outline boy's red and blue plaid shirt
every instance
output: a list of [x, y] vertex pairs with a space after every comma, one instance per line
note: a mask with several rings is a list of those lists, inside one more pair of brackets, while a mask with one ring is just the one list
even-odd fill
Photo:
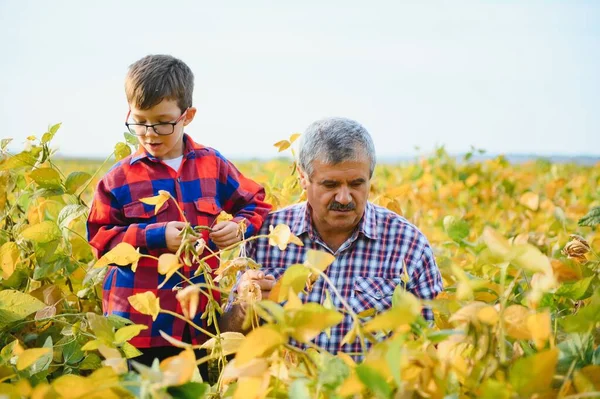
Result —
[[[333, 263], [327, 268], [326, 273], [341, 295], [356, 314], [371, 309], [380, 312], [391, 307], [393, 292], [399, 284], [417, 297], [426, 300], [435, 298], [443, 288], [442, 278], [428, 241], [418, 228], [402, 217], [387, 209], [368, 202], [363, 217], [351, 237], [345, 241], [337, 251], [332, 251], [320, 237], [312, 223], [310, 206], [305, 202], [276, 211], [268, 215], [258, 235], [268, 235], [270, 225], [287, 224], [294, 235], [299, 237], [304, 246], [289, 244], [284, 251], [269, 244], [268, 238], [260, 238], [249, 243], [248, 255], [261, 265], [265, 274], [272, 274], [277, 280], [281, 278], [288, 266], [304, 262], [306, 254], [309, 249], [329, 252], [335, 256]], [[362, 352], [359, 339], [342, 346], [341, 342], [346, 334], [352, 329], [353, 320], [347, 313], [341, 323], [331, 328], [329, 337], [324, 331], [313, 340], [316, 344], [334, 354], [341, 351], [351, 354]], [[303, 302], [325, 303], [327, 286], [323, 278], [316, 280], [309, 293], [299, 295]], [[339, 309], [343, 308], [340, 298], [329, 290], [334, 306]], [[423, 316], [430, 321], [434, 318], [431, 309], [424, 307]], [[405, 273], [404, 263], [408, 279], [402, 277]]]
[[[257, 232], [272, 207], [264, 201], [265, 195], [263, 187], [242, 175], [235, 166], [214, 149], [197, 144], [188, 135], [184, 135], [184, 149], [181, 167], [176, 171], [144, 150], [141, 145], [137, 152], [117, 163], [100, 181], [95, 193], [87, 223], [89, 241], [99, 257], [122, 242], [129, 243], [143, 253], [157, 257], [168, 252], [165, 239], [166, 224], [170, 221], [184, 221], [172, 198], [164, 204], [156, 215], [153, 206], [142, 203], [140, 199], [158, 195], [159, 190], [166, 190], [171, 194], [192, 226], [200, 225], [211, 226], [222, 210], [233, 215], [235, 223], [245, 219], [248, 237]], [[171, 345], [159, 334], [161, 330], [180, 341], [187, 324], [181, 319], [161, 312], [153, 323], [151, 316], [140, 314], [129, 304], [128, 297], [150, 290], [160, 299], [160, 308], [183, 314], [173, 290], [174, 286], [183, 287], [187, 284], [175, 273], [164, 286], [158, 289], [165, 276], [158, 274], [157, 261], [149, 258], [141, 258], [135, 273], [128, 267], [109, 266], [103, 285], [103, 312], [124, 317], [137, 324], [143, 324], [149, 327], [131, 340], [131, 344], [140, 348]], [[193, 321], [199, 325], [206, 325], [200, 316], [209, 301], [201, 294], [200, 312]], [[197, 266], [185, 267], [179, 270], [188, 278], [193, 276]], [[193, 330], [191, 343], [201, 343], [205, 338]], [[208, 262], [214, 270], [218, 266], [216, 258], [211, 258]], [[204, 278], [200, 275], [191, 281], [202, 282]], [[203, 230], [203, 237], [210, 245], [207, 232]]]

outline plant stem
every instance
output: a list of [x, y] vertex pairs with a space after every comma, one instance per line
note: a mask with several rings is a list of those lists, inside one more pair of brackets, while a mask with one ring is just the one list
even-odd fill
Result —
[[185, 317], [174, 312], [164, 309], [160, 309], [160, 312], [163, 313], [168, 314], [175, 317], [188, 323], [199, 331], [212, 338], [215, 338], [216, 336], [208, 331], [199, 326], [190, 320], [185, 318]]

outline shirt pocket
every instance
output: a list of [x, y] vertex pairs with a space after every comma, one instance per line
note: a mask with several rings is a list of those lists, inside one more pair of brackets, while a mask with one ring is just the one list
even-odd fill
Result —
[[155, 205], [147, 205], [138, 200], [130, 203], [123, 206], [123, 214], [129, 221], [147, 223], [155, 221], [161, 221], [162, 217], [167, 214], [167, 210], [169, 207], [169, 201], [165, 202], [161, 207], [155, 215]]
[[393, 293], [398, 283], [393, 279], [381, 277], [368, 277], [358, 276], [354, 278], [351, 296], [349, 300], [349, 304], [357, 314], [366, 311], [370, 309], [374, 309], [376, 313], [383, 311], [391, 307]]
[[196, 221], [195, 225], [208, 226], [212, 226], [214, 221], [221, 211], [221, 208], [214, 198], [210, 197], [200, 198], [194, 202], [197, 215]]

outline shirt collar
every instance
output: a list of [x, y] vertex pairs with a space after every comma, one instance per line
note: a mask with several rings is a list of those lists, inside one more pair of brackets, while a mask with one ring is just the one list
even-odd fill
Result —
[[[298, 215], [293, 222], [291, 227], [291, 231], [294, 235], [299, 236], [304, 233], [308, 233], [313, 240], [317, 235], [311, 220], [310, 211], [310, 207], [306, 201], [300, 205]], [[360, 221], [358, 227], [358, 232], [375, 241], [379, 236], [376, 224], [376, 216], [374, 206], [369, 202], [367, 202], [363, 216]]]
[[[195, 157], [195, 150], [203, 148], [194, 142], [188, 135], [184, 133], [183, 137], [184, 147], [183, 154], [184, 158], [190, 159]], [[144, 145], [139, 145], [137, 151], [133, 154], [131, 158], [130, 163], [132, 165], [142, 159], [147, 158], [152, 161], [157, 162], [158, 158], [155, 157], [148, 153], [143, 146]]]

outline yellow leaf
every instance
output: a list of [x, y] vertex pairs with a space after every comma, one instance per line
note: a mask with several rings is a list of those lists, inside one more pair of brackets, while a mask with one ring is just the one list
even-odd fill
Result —
[[253, 377], [262, 376], [268, 369], [268, 363], [266, 359], [260, 358], [256, 358], [242, 366], [238, 365], [235, 359], [234, 359], [227, 363], [221, 375], [223, 383], [228, 383], [239, 378], [246, 377]]
[[292, 287], [289, 287], [288, 295], [286, 299], [287, 299], [287, 301], [284, 306], [284, 309], [287, 311], [298, 309], [302, 307], [302, 302], [298, 296], [294, 291]]
[[221, 211], [217, 217], [215, 223], [223, 222], [225, 221], [229, 221], [233, 219], [233, 216], [230, 214], [224, 211]]
[[236, 355], [235, 359], [238, 366], [242, 366], [244, 365], [253, 359], [267, 355], [270, 351], [287, 342], [287, 338], [283, 334], [271, 327], [267, 326], [262, 326], [251, 331], [242, 343]]
[[524, 306], [518, 305], [511, 305], [504, 310], [503, 319], [507, 335], [513, 338], [525, 340], [531, 339], [531, 333], [527, 324], [527, 320], [530, 314], [530, 310]]
[[153, 321], [155, 321], [160, 311], [160, 302], [159, 300], [152, 291], [146, 291], [146, 292], [133, 295], [128, 297], [128, 301], [134, 309], [143, 314], [150, 315], [152, 316]]
[[493, 306], [489, 305], [478, 310], [477, 314], [477, 318], [483, 323], [492, 326], [498, 323], [499, 316], [498, 312]]
[[27, 368], [35, 363], [39, 359], [43, 356], [49, 353], [52, 350], [49, 348], [34, 348], [30, 349], [25, 349], [19, 356], [17, 362], [17, 370], [21, 371]]
[[263, 393], [267, 387], [264, 383], [265, 379], [261, 376], [259, 377], [244, 377], [239, 379], [237, 385], [236, 389], [233, 396], [233, 399], [259, 399], [264, 397]]
[[573, 376], [573, 382], [578, 393], [582, 393], [587, 392], [591, 393], [600, 391], [600, 365], [588, 365], [576, 371]]
[[91, 340], [81, 347], [81, 350], [86, 351], [88, 351], [97, 350], [98, 348], [102, 343], [103, 342], [97, 339], [95, 340]]
[[192, 346], [192, 345], [176, 339], [172, 337], [163, 331], [159, 329], [159, 334], [173, 346], [176, 347], [184, 349], [189, 348]]
[[364, 326], [365, 331], [369, 332], [382, 331], [388, 331], [393, 330], [402, 325], [409, 324], [413, 322], [417, 318], [418, 314], [413, 307], [408, 304], [401, 303], [398, 306], [394, 307], [376, 316], [371, 320], [367, 322]]
[[158, 271], [161, 275], [165, 275], [163, 282], [157, 288], [161, 288], [182, 265], [179, 261], [179, 258], [175, 254], [169, 253], [165, 253], [160, 256], [158, 262]]
[[68, 374], [66, 375], [62, 375], [52, 382], [52, 387], [60, 397], [68, 399], [74, 398], [85, 397], [90, 392], [97, 388], [87, 379], [76, 375]]
[[5, 242], [0, 249], [0, 264], [2, 272], [2, 278], [6, 280], [10, 278], [14, 271], [19, 260], [20, 251], [16, 243], [12, 242]]
[[525, 245], [520, 245], [513, 248], [514, 257], [511, 261], [512, 264], [523, 269], [534, 272], [540, 272], [551, 277], [553, 274], [553, 270], [549, 258], [533, 245], [529, 244], [523, 244]]
[[295, 133], [291, 135], [289, 141], [291, 142], [289, 143], [294, 143], [301, 135], [300, 133]]
[[474, 174], [471, 174], [465, 181], [466, 186], [468, 187], [472, 187], [476, 184], [478, 183], [479, 179], [478, 175]]
[[327, 268], [335, 259], [333, 255], [329, 253], [324, 251], [319, 251], [310, 249], [307, 251], [306, 258], [304, 264], [308, 266], [314, 267], [322, 272], [324, 272]]
[[275, 302], [281, 302], [287, 299], [287, 297], [291, 288], [296, 293], [301, 292], [305, 287], [310, 271], [307, 267], [301, 264], [295, 264], [288, 267], [280, 280], [281, 284], [279, 288], [279, 296]]
[[360, 395], [364, 389], [364, 385], [363, 384], [354, 371], [353, 371], [349, 377], [345, 379], [341, 386], [338, 389], [337, 393], [342, 397], [360, 397]]
[[483, 302], [475, 301], [468, 304], [456, 312], [449, 318], [449, 322], [462, 324], [463, 323], [469, 323], [477, 325], [479, 324], [479, 316], [478, 318], [479, 311], [489, 306], [489, 305]]
[[290, 141], [286, 140], [282, 140], [277, 142], [274, 144], [274, 147], [278, 148], [278, 152], [281, 152], [285, 150], [290, 147], [291, 144]]
[[155, 205], [155, 214], [157, 214], [162, 206], [163, 206], [165, 202], [166, 202], [171, 198], [171, 194], [167, 191], [163, 190], [159, 190], [159, 194], [155, 196], [151, 197], [141, 198], [140, 201], [146, 204], [151, 205]]
[[[245, 338], [243, 334], [235, 332], [225, 332], [220, 334], [220, 342], [221, 354], [224, 356], [234, 353], [238, 351]], [[200, 347], [206, 349], [214, 350], [217, 343], [216, 338], [211, 338]]]
[[527, 319], [527, 326], [529, 330], [537, 349], [540, 350], [544, 347], [551, 335], [551, 321], [550, 312], [546, 311], [542, 313], [533, 314], [529, 315]]
[[293, 243], [300, 246], [304, 246], [303, 245], [300, 239], [291, 233], [290, 227], [284, 224], [279, 224], [274, 229], [272, 225], [269, 228], [269, 245], [274, 246], [278, 246], [281, 251], [286, 249], [288, 243]]
[[522, 194], [519, 200], [519, 203], [533, 211], [537, 211], [539, 207], [539, 195], [532, 192], [527, 192], [523, 194]]
[[509, 380], [513, 387], [518, 393], [520, 397], [532, 397], [534, 393], [541, 394], [551, 389], [553, 378], [556, 371], [556, 367], [559, 351], [555, 348], [543, 352], [539, 352], [530, 356], [518, 359], [511, 368], [509, 374]]
[[128, 341], [139, 334], [143, 330], [145, 330], [149, 327], [145, 325], [136, 324], [132, 325], [125, 326], [119, 329], [115, 333], [115, 343], [120, 344]]
[[510, 254], [511, 248], [507, 240], [492, 228], [486, 225], [483, 232], [483, 239], [492, 254], [504, 260], [507, 260]]
[[196, 368], [196, 360], [194, 352], [192, 349], [186, 349], [176, 356], [170, 357], [165, 359], [160, 363], [160, 367], [163, 377], [162, 383], [167, 386], [181, 385], [191, 381], [193, 375]]
[[141, 256], [141, 254], [131, 245], [125, 242], [121, 242], [99, 259], [96, 263], [94, 267], [97, 268], [103, 267], [110, 264], [115, 264], [121, 266], [127, 266], [138, 262]]
[[311, 340], [321, 333], [325, 329], [332, 327], [338, 324], [342, 321], [344, 316], [339, 311], [327, 309], [321, 305], [316, 303], [307, 303], [297, 310], [290, 312], [293, 314], [287, 324], [290, 328], [290, 335], [299, 342], [307, 342]]

